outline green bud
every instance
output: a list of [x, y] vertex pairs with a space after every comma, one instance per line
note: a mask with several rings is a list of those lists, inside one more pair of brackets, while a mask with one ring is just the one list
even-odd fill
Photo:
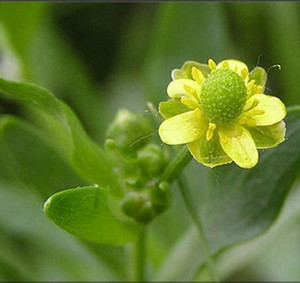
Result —
[[117, 114], [113, 122], [109, 126], [107, 132], [107, 138], [114, 140], [119, 147], [125, 150], [136, 149], [140, 148], [149, 142], [150, 136], [149, 136], [152, 132], [152, 128], [150, 122], [143, 116], [121, 108]]
[[121, 204], [121, 208], [124, 213], [129, 216], [135, 218], [137, 214], [137, 212], [139, 212], [143, 205], [150, 200], [150, 198], [148, 194], [137, 192], [139, 191], [129, 191], [125, 196]]
[[138, 212], [136, 216], [136, 219], [138, 222], [146, 224], [150, 222], [155, 218], [156, 214], [156, 213], [151, 202], [152, 201], [149, 201], [145, 203]]
[[246, 102], [247, 94], [247, 90], [244, 82], [242, 78], [236, 73], [229, 69], [222, 69], [212, 72], [211, 74], [203, 83], [200, 97], [200, 101], [202, 109], [205, 115], [209, 118], [211, 122], [216, 123], [222, 123], [224, 122], [229, 123], [235, 120], [242, 112]]
[[156, 213], [159, 214], [165, 211], [169, 206], [170, 201], [169, 184], [168, 182], [162, 182], [157, 186], [153, 186], [149, 188], [152, 202], [154, 208]]
[[121, 203], [121, 210], [128, 216], [134, 218], [138, 222], [143, 224], [147, 224], [152, 221], [155, 217], [167, 209], [169, 205], [169, 193], [168, 186], [164, 183], [157, 185], [157, 184], [149, 186], [142, 190], [130, 191], [128, 192]]
[[140, 149], [137, 154], [138, 160], [141, 165], [143, 169], [148, 175], [153, 176], [157, 176], [166, 165], [168, 161], [168, 156], [167, 152], [162, 149], [163, 148], [158, 145], [154, 144], [151, 143]]

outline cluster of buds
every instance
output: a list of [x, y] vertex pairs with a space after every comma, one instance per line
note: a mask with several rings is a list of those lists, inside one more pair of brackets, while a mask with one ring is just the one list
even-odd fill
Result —
[[124, 214], [129, 217], [140, 223], [146, 224], [152, 221], [158, 215], [165, 211], [169, 205], [169, 196], [168, 183], [164, 182], [160, 183], [159, 178], [164, 168], [169, 161], [169, 157], [166, 151], [160, 146], [150, 142], [153, 130], [151, 124], [144, 116], [122, 109], [117, 114], [107, 131], [107, 139], [106, 144], [109, 148], [113, 148], [119, 157], [118, 162], [122, 172], [122, 185], [124, 189], [124, 196], [120, 203], [121, 209]]

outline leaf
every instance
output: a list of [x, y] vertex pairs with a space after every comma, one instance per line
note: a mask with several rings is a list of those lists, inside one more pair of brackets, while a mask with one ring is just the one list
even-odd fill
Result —
[[[1, 21], [7, 28], [10, 34], [10, 37], [15, 49], [21, 54], [27, 51], [29, 45], [34, 35], [37, 31], [39, 27], [38, 23], [39, 23], [43, 16], [43, 14], [47, 4], [39, 2], [41, 3], [0, 3], [0, 13]], [[22, 29], [19, 28], [22, 26]]]
[[98, 140], [104, 137], [104, 130], [107, 123], [106, 112], [109, 112], [106, 103], [107, 96], [103, 95], [102, 88], [99, 88], [98, 83], [92, 80], [89, 71], [83, 63], [81, 57], [77, 56], [75, 46], [70, 45], [65, 36], [61, 34], [61, 30], [56, 27], [50, 20], [44, 20], [40, 32], [43, 36], [37, 36], [31, 47], [31, 51], [27, 60], [31, 74], [30, 76], [31, 80], [44, 87], [51, 90], [55, 95], [68, 103], [81, 119], [81, 121], [89, 133]]
[[47, 216], [59, 226], [71, 233], [81, 238], [86, 240], [103, 244], [118, 245], [124, 244], [130, 241], [135, 237], [137, 227], [129, 223], [122, 222], [114, 215], [110, 211], [107, 201], [107, 192], [105, 189], [97, 187], [84, 187], [80, 188], [66, 190], [53, 195], [45, 202], [44, 210]]
[[[224, 281], [241, 281], [249, 280], [249, 274], [252, 280], [259, 281], [264, 278], [270, 280], [290, 281], [297, 281], [300, 275], [298, 268], [295, 268], [298, 264], [300, 257], [297, 247], [299, 242], [300, 228], [299, 224], [300, 208], [299, 204], [300, 198], [300, 188], [298, 184], [289, 195], [285, 203], [279, 218], [269, 231], [263, 235], [258, 239], [254, 241], [249, 241], [241, 245], [239, 245], [222, 254], [218, 258], [218, 269]], [[244, 278], [246, 273], [248, 278]], [[200, 277], [195, 280], [200, 281]], [[248, 270], [247, 274], [244, 269]], [[280, 253], [280, 257], [276, 256]]]
[[[300, 106], [290, 109], [286, 120], [287, 128], [287, 140], [275, 148], [260, 152], [260, 160], [256, 167], [250, 170], [241, 169], [234, 165], [228, 165], [217, 168], [212, 171], [212, 179], [211, 186], [201, 186], [201, 180], [194, 181], [192, 185], [200, 194], [196, 199], [204, 225], [204, 229], [212, 251], [215, 254], [238, 243], [257, 237], [266, 231], [276, 220], [286, 197], [300, 172], [300, 130]], [[202, 255], [196, 230], [191, 228], [173, 250], [156, 278], [160, 280], [191, 280], [203, 262]]]
[[[64, 281], [74, 281], [78, 280], [83, 281], [118, 281], [122, 279], [119, 274], [106, 258], [104, 255], [110, 250], [110, 257], [113, 257], [124, 262], [122, 257], [122, 253], [115, 253], [116, 249], [121, 251], [121, 247], [104, 246], [106, 251], [102, 257], [95, 257], [95, 251], [89, 250], [76, 238], [61, 229], [55, 229], [54, 224], [50, 221], [45, 216], [42, 210], [42, 200], [34, 191], [25, 186], [13, 184], [0, 180], [0, 240], [1, 244], [0, 255], [0, 275], [5, 267], [2, 266], [1, 259], [19, 271], [19, 273], [7, 274], [6, 281]], [[101, 252], [103, 246], [98, 244], [96, 249]], [[123, 262], [123, 269], [125, 265]]]
[[0, 119], [0, 178], [21, 182], [29, 187], [34, 188], [45, 198], [59, 189], [67, 188], [73, 186], [83, 185], [84, 183], [70, 167], [68, 163], [63, 159], [40, 132], [28, 123], [16, 117], [10, 116], [2, 116]]
[[[84, 183], [53, 148], [41, 133], [30, 124], [16, 117], [10, 116], [2, 116], [0, 120], [0, 179], [8, 180], [15, 183], [19, 186], [21, 182], [27, 186], [24, 190], [26, 194], [33, 194], [30, 189], [34, 188], [42, 198], [38, 206], [37, 214], [40, 213], [42, 202], [50, 195], [59, 190], [73, 186], [84, 185]], [[98, 256], [100, 261], [107, 263], [120, 274], [120, 278], [125, 277], [124, 264], [124, 256], [119, 247], [93, 245], [89, 242], [82, 241], [82, 243], [90, 249], [94, 254]], [[3, 219], [10, 219], [10, 215], [3, 215]], [[1, 190], [1, 199], [5, 193]]]
[[43, 115], [45, 126], [51, 128], [52, 140], [61, 151], [79, 174], [83, 177], [92, 182], [104, 186], [109, 186], [112, 191], [116, 194], [120, 192], [110, 159], [106, 152], [95, 144], [87, 135], [73, 111], [65, 104], [48, 91], [36, 85], [29, 83], [12, 81], [0, 79], [0, 94], [2, 93], [4, 97], [16, 100], [32, 106]]

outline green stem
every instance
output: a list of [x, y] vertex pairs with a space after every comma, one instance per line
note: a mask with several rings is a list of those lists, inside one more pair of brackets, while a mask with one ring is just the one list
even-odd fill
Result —
[[135, 241], [132, 243], [131, 248], [131, 275], [132, 281], [137, 282], [144, 282], [146, 281], [145, 270], [146, 248], [146, 228], [145, 226], [141, 226], [137, 237]]
[[161, 177], [161, 181], [168, 181], [170, 182], [177, 179], [179, 186], [186, 208], [198, 230], [199, 237], [201, 248], [207, 264], [208, 270], [213, 281], [219, 281], [219, 279], [215, 266], [213, 259], [210, 253], [208, 242], [204, 233], [202, 222], [198, 214], [197, 209], [189, 190], [184, 178], [181, 173], [185, 167], [192, 159], [192, 157], [188, 150], [188, 149], [185, 145], [177, 154], [177, 155], [166, 168]]
[[161, 177], [162, 182], [163, 181], [168, 181], [170, 182], [176, 179], [185, 167], [192, 159], [192, 157], [188, 150], [189, 149], [185, 146], [180, 149], [180, 150], [177, 154], [177, 155], [170, 163], [164, 171]]
[[201, 248], [203, 252], [204, 257], [207, 264], [208, 270], [212, 280], [215, 282], [219, 282], [219, 277], [216, 269], [214, 261], [210, 252], [209, 245], [203, 229], [203, 225], [201, 219], [198, 215], [197, 209], [194, 201], [187, 184], [183, 175], [182, 174], [177, 177], [177, 179], [182, 196], [186, 207], [198, 231]]

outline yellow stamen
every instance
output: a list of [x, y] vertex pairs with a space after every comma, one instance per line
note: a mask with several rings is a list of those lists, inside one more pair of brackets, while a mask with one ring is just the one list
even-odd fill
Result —
[[202, 84], [205, 79], [205, 78], [201, 71], [195, 67], [192, 67], [192, 75], [193, 79], [201, 85], [202, 85]]
[[181, 103], [187, 106], [192, 109], [195, 109], [199, 107], [199, 104], [194, 100], [190, 98], [184, 97], [181, 98]]
[[255, 83], [255, 80], [251, 80], [251, 81], [247, 83], [246, 87], [248, 88], [246, 89], [251, 89]]
[[246, 107], [243, 112], [244, 112], [244, 113], [249, 111], [256, 107], [259, 103], [259, 100], [258, 99], [254, 99], [251, 105], [251, 107], [250, 105], [247, 109]]
[[256, 126], [256, 122], [255, 119], [252, 118], [248, 116], [242, 116], [239, 120], [239, 124], [241, 125], [246, 124], [250, 126]]
[[249, 73], [247, 69], [245, 68], [241, 70], [241, 77], [245, 80], [248, 76]]
[[196, 99], [197, 100], [198, 98], [197, 91], [188, 85], [183, 85], [184, 90], [189, 94], [193, 97], [192, 98]]
[[211, 59], [209, 59], [208, 62], [209, 67], [211, 70], [215, 70], [216, 68], [216, 63]]
[[222, 63], [222, 67], [226, 69], [229, 68], [229, 63], [226, 61], [225, 61]]
[[206, 133], [206, 140], [208, 141], [212, 139], [214, 130], [216, 129], [216, 124], [212, 123], [209, 123], [208, 129]]
[[264, 114], [266, 112], [264, 110], [258, 109], [257, 110], [253, 110], [251, 113], [251, 116], [255, 116]]
[[257, 86], [256, 93], [261, 94], [263, 89], [262, 86]]

